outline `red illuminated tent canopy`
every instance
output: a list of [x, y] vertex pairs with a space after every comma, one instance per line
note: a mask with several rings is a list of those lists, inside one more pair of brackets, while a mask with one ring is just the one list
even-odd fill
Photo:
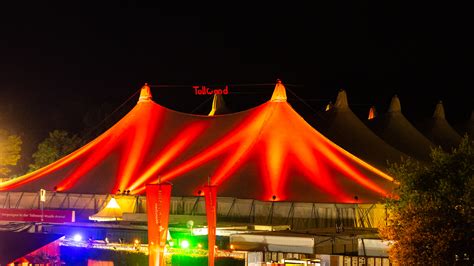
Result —
[[0, 190], [37, 191], [41, 188], [67, 192], [104, 194], [127, 190], [134, 194], [144, 193], [145, 184], [158, 182], [158, 178], [173, 183], [173, 196], [195, 196], [210, 176], [211, 183], [218, 186], [218, 195], [248, 199], [317, 202], [377, 202], [391, 192], [394, 186], [391, 177], [354, 156], [330, 141], [313, 128], [288, 104], [284, 86], [278, 81], [270, 101], [249, 110], [232, 114], [208, 116], [186, 114], [168, 109], [153, 102], [149, 87], [145, 85], [141, 90], [138, 104], [116, 124], [96, 139], [69, 155], [35, 172], [0, 184]]

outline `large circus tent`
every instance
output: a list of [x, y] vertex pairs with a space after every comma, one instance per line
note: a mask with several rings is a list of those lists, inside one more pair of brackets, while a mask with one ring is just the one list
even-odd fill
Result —
[[308, 124], [288, 103], [284, 84], [278, 82], [270, 100], [256, 107], [236, 113], [207, 116], [182, 113], [163, 107], [153, 101], [149, 86], [143, 86], [137, 105], [111, 128], [95, 139], [69, 155], [39, 170], [0, 184], [0, 191], [37, 192], [40, 188], [52, 191], [74, 193], [106, 194], [129, 190], [131, 194], [144, 194], [145, 184], [170, 181], [173, 185], [173, 196], [199, 196], [201, 187], [209, 182], [217, 186], [219, 196], [268, 201], [278, 201], [352, 203], [376, 203], [392, 193], [395, 186], [392, 177], [355, 156], [331, 141]]

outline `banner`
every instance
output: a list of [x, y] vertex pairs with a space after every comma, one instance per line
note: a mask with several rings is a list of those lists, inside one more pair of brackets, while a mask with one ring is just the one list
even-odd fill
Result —
[[204, 191], [206, 207], [206, 211], [208, 231], [208, 266], [214, 266], [215, 254], [216, 230], [216, 224], [217, 202], [217, 187], [209, 185], [204, 187]]
[[35, 222], [58, 223], [75, 222], [75, 211], [69, 210], [50, 210], [28, 209], [0, 209], [0, 221], [14, 221]]
[[168, 228], [169, 215], [171, 191], [171, 184], [146, 184], [146, 203], [147, 207], [148, 229], [149, 266], [164, 266], [165, 264], [164, 249], [166, 244]]

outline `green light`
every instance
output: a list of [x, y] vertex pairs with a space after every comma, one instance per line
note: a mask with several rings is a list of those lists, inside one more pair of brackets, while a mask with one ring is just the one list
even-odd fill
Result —
[[174, 246], [174, 242], [173, 241], [169, 241], [169, 246], [172, 247]]
[[189, 248], [189, 242], [186, 240], [182, 240], [180, 244], [181, 248], [185, 249]]

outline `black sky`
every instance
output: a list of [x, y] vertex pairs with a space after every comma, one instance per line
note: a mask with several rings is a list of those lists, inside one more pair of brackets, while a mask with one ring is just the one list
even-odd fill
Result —
[[[143, 6], [115, 1], [102, 5], [87, 6], [67, 1], [67, 6], [40, 3], [36, 6], [4, 4], [0, 9], [0, 120], [1, 126], [21, 134], [33, 144], [45, 137], [48, 131], [58, 128], [79, 132], [84, 128], [83, 118], [100, 108], [109, 112], [117, 108], [141, 87], [143, 83], [185, 85], [181, 88], [153, 88], [154, 99], [162, 105], [185, 112], [205, 113], [210, 103], [197, 108], [206, 98], [194, 95], [189, 85], [272, 83], [279, 77], [284, 83], [297, 85], [288, 87], [311, 107], [304, 105], [290, 93], [290, 103], [304, 116], [313, 115], [313, 110], [319, 110], [343, 88], [348, 92], [350, 106], [361, 115], [373, 104], [381, 112], [385, 111], [392, 96], [396, 93], [400, 97], [405, 115], [412, 120], [418, 120], [431, 116], [437, 101], [443, 100], [448, 118], [453, 124], [468, 119], [473, 106], [471, 91], [473, 75], [472, 36], [472, 17], [467, 7], [454, 6], [379, 4], [357, 1], [351, 4], [325, 6], [291, 5], [274, 4], [263, 6], [236, 4], [207, 5], [180, 3], [173, 6]], [[236, 111], [261, 103], [271, 96], [272, 86], [254, 88], [231, 86], [232, 94], [225, 99]]]

